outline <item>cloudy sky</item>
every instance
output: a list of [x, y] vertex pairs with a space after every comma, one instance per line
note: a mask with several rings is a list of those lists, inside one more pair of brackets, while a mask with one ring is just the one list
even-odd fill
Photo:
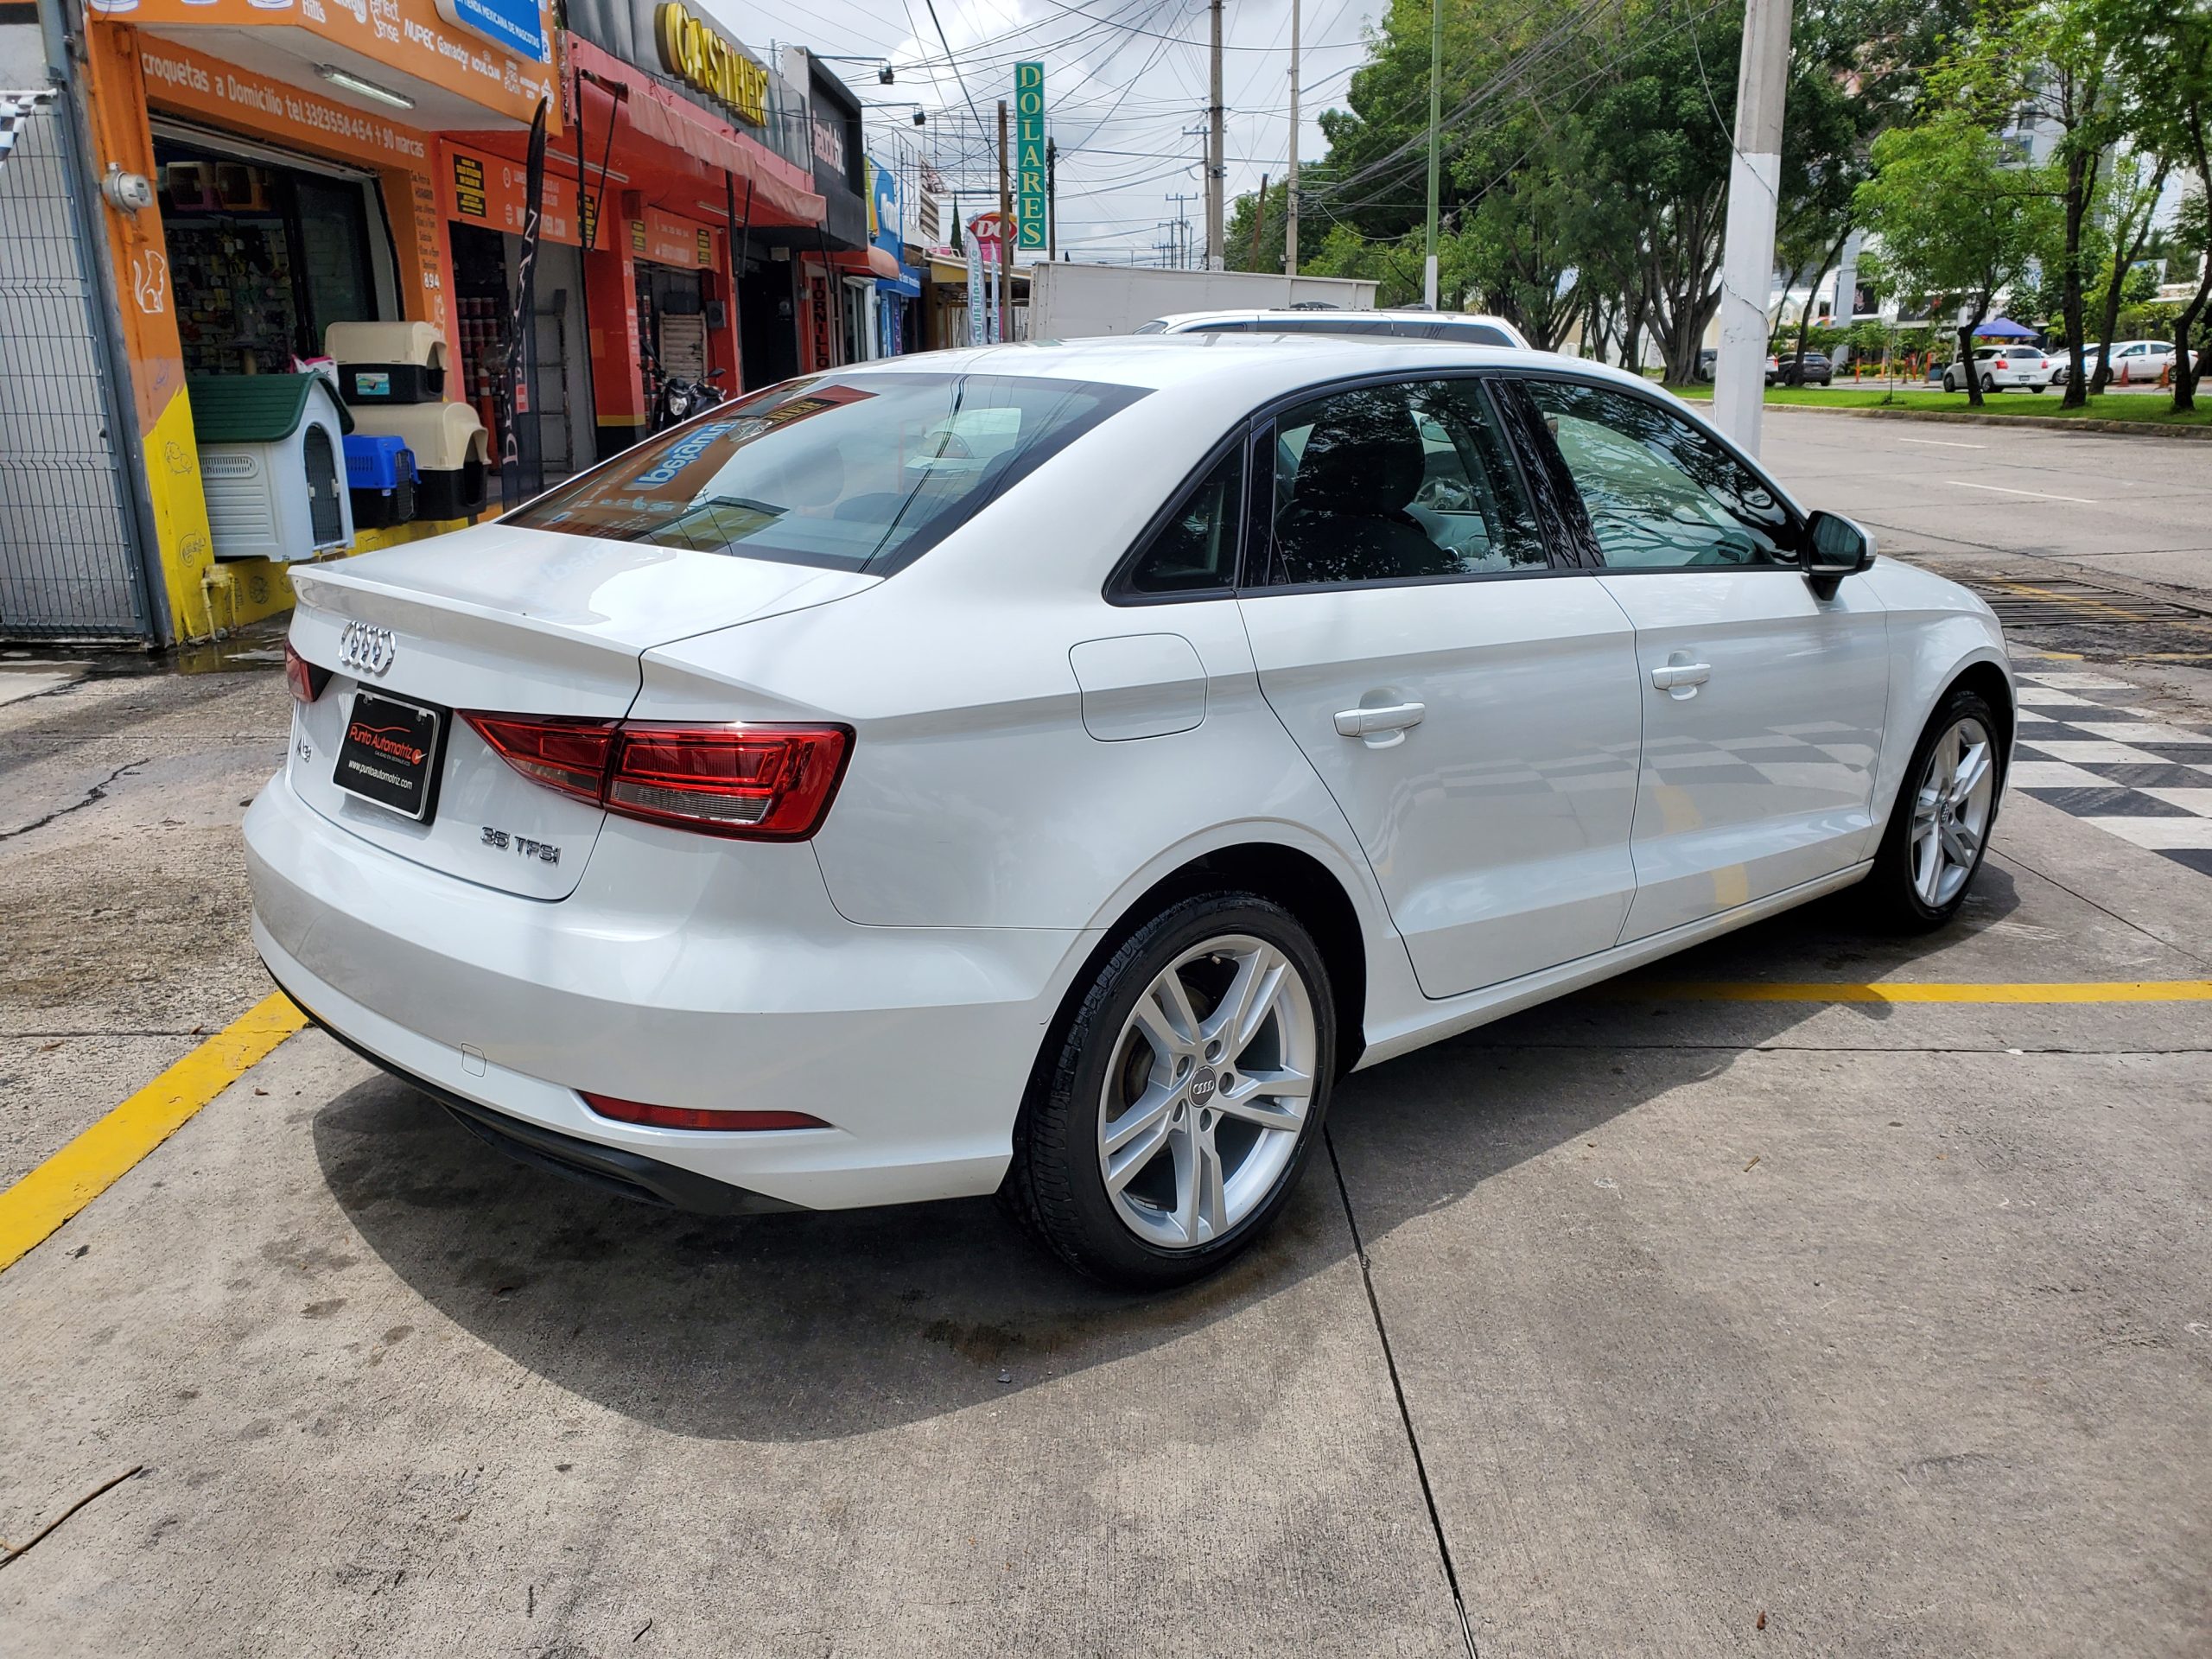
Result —
[[[757, 52], [794, 42], [821, 53], [888, 56], [896, 67], [896, 85], [880, 86], [871, 64], [833, 64], [862, 99], [888, 106], [868, 124], [872, 149], [887, 163], [889, 143], [917, 141], [954, 186], [995, 190], [995, 103], [1011, 98], [1014, 61], [1036, 58], [1046, 63], [1048, 129], [1059, 145], [1059, 246], [1080, 257], [1157, 263], [1182, 192], [1194, 247], [1204, 239], [1202, 143], [1206, 106], [1208, 14], [1204, 0], [937, 0], [934, 22], [926, 0], [705, 0], [705, 6]], [[1227, 199], [1256, 188], [1262, 173], [1281, 179], [1288, 149], [1289, 0], [1230, 0], [1224, 10]], [[1302, 0], [1304, 158], [1313, 161], [1325, 151], [1315, 115], [1341, 99], [1349, 74], [1363, 58], [1363, 33], [1382, 0]], [[931, 118], [923, 129], [912, 124], [904, 100], [920, 101]], [[980, 142], [970, 101], [989, 136]]]

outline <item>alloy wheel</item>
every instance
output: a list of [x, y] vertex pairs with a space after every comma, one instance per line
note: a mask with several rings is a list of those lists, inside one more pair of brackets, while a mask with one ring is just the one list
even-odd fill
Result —
[[1997, 776], [1993, 747], [1988, 731], [1980, 720], [1967, 715], [1952, 724], [1933, 746], [1914, 798], [1909, 846], [1914, 890], [1923, 905], [1938, 911], [1954, 901], [1974, 872], [1988, 831], [1995, 799]]
[[1310, 991], [1293, 960], [1262, 939], [1242, 934], [1216, 937], [1184, 953], [1153, 979], [1122, 1025], [1103, 1086], [1097, 1119], [1097, 1150], [1105, 1187], [1119, 1220], [1141, 1239], [1163, 1250], [1194, 1249], [1227, 1235], [1262, 1205], [1296, 1154], [1315, 1090], [1319, 1036]]

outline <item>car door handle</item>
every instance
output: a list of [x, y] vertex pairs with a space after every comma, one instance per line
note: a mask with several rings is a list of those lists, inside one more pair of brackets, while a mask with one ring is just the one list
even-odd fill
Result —
[[1651, 670], [1650, 677], [1654, 688], [1670, 690], [1677, 688], [1701, 685], [1710, 678], [1710, 664], [1703, 663], [1671, 663]]
[[1362, 737], [1384, 733], [1403, 731], [1421, 722], [1425, 716], [1425, 704], [1415, 701], [1390, 706], [1376, 708], [1363, 707], [1338, 712], [1334, 716], [1335, 729], [1346, 737]]

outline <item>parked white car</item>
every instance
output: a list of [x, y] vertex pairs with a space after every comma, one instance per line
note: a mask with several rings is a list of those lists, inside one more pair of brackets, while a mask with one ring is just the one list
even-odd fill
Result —
[[2171, 368], [2176, 355], [2171, 342], [2152, 340], [2132, 340], [2117, 342], [2108, 347], [2112, 381], [2123, 385], [2155, 383]]
[[1509, 321], [1494, 315], [1412, 309], [1342, 310], [1314, 308], [1311, 308], [1192, 312], [1157, 318], [1134, 331], [1138, 334], [1196, 333], [1292, 333], [1410, 340], [1428, 340], [1529, 349], [1529, 341]]
[[[2100, 356], [2108, 353], [2111, 365], [2109, 385], [2153, 384], [2171, 367], [2176, 356], [2171, 342], [2150, 340], [2117, 341], [2107, 346], [2093, 344], [2084, 347], [2083, 359], [2088, 373], [2094, 375]], [[2063, 386], [2072, 371], [2067, 354], [2062, 352], [2056, 358], [2054, 382]]]
[[1234, 335], [1097, 340], [903, 357], [795, 380], [715, 409], [473, 531], [295, 573], [290, 755], [245, 817], [257, 944], [276, 980], [326, 1029], [521, 1158], [628, 1195], [708, 1211], [873, 1205], [1003, 1192], [1036, 1233], [1079, 1270], [1127, 1286], [1166, 1286], [1210, 1271], [1265, 1228], [1313, 1152], [1336, 1078], [1855, 883], [1866, 907], [1924, 928], [1955, 915], [1985, 854], [2010, 750], [2014, 697], [1998, 623], [1963, 588], [1873, 553], [1849, 520], [1803, 508], [1681, 403], [1624, 372], [1509, 349]]
[[[2040, 347], [2017, 345], [1978, 346], [1974, 353], [1972, 373], [1985, 392], [2024, 387], [2039, 394], [2052, 385], [2058, 363]], [[1955, 362], [1942, 370], [1942, 385], [1947, 391], [1964, 391], [1966, 381], [1958, 364]]]

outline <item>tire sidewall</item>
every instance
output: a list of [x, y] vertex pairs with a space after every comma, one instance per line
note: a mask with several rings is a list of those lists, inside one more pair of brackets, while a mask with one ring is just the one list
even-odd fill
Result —
[[[2007, 759], [1999, 744], [2002, 727], [1988, 701], [1975, 691], [1955, 688], [1938, 704], [1916, 742], [1892, 807], [1891, 821], [1878, 855], [1876, 878], [1886, 890], [1885, 896], [1894, 914], [1912, 926], [1931, 928], [1944, 925], [1956, 914], [1973, 889], [1993, 836], [2005, 787]], [[1913, 803], [1936, 743], [1960, 719], [1975, 718], [1989, 734], [1996, 774], [1989, 819], [1971, 871], [1957, 894], [1944, 906], [1929, 906], [1921, 898], [1913, 879], [1910, 830]]]
[[[1179, 904], [1137, 932], [1138, 950], [1109, 963], [1110, 982], [1097, 985], [1078, 1007], [1060, 1046], [1082, 1046], [1072, 1064], [1055, 1071], [1067, 1079], [1065, 1093], [1049, 1079], [1041, 1109], [1065, 1115], [1066, 1179], [1085, 1270], [1119, 1283], [1166, 1287], [1198, 1278], [1243, 1250], [1274, 1218], [1294, 1190], [1321, 1135], [1337, 1051], [1335, 1008], [1325, 965], [1306, 929], [1286, 910], [1255, 894], [1209, 895]], [[1122, 1220], [1106, 1188], [1097, 1154], [1099, 1102], [1123, 1027], [1143, 994], [1168, 963], [1208, 939], [1232, 935], [1256, 937], [1284, 953], [1303, 977], [1316, 1027], [1315, 1084], [1299, 1144], [1267, 1198], [1223, 1236], [1192, 1250], [1166, 1250], [1139, 1237]]]

